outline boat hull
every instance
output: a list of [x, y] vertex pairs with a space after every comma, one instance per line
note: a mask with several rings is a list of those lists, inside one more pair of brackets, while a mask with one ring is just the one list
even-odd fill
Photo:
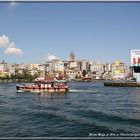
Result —
[[46, 88], [44, 87], [45, 88], [37, 87], [33, 87], [35, 88], [31, 87], [19, 85], [16, 85], [17, 92], [38, 92], [36, 93], [45, 92], [51, 92], [49, 93], [58, 92], [67, 92], [68, 91], [68, 87], [60, 87], [62, 88], [59, 87], [55, 87], [57, 88], [53, 87]]

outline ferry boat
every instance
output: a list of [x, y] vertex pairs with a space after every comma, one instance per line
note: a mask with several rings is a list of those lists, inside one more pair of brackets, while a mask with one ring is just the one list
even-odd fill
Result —
[[67, 85], [67, 83], [60, 83], [59, 81], [59, 83], [55, 81], [50, 81], [43, 79], [38, 79], [40, 78], [36, 79], [34, 83], [30, 84], [19, 85], [18, 83], [16, 86], [17, 92], [67, 92], [69, 89]]

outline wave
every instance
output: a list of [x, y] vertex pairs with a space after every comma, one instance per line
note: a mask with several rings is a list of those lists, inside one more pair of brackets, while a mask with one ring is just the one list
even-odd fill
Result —
[[[53, 121], [54, 123], [57, 122], [57, 124], [63, 125], [60, 123], [64, 122], [67, 126], [67, 127], [74, 123], [76, 126], [77, 127], [85, 125], [84, 126], [90, 128], [95, 128], [99, 131], [100, 129], [100, 131], [113, 132], [107, 125], [105, 127], [102, 123], [101, 125], [97, 120], [90, 119], [86, 117], [82, 116], [79, 116], [78, 114], [66, 112], [64, 111], [58, 111], [58, 110], [56, 111], [48, 109], [49, 110], [44, 110], [30, 109], [26, 109], [25, 114], [23, 113], [24, 115], [29, 116], [30, 116], [30, 120], [32, 117], [32, 119], [35, 118], [39, 121], [44, 122], [43, 120], [46, 120], [46, 124], [48, 124], [47, 120], [48, 121], [51, 122]], [[84, 127], [82, 128], [85, 129]], [[64, 129], [63, 130], [64, 132]]]
[[95, 123], [96, 121], [98, 125], [102, 125], [110, 128], [113, 130], [115, 130], [119, 132], [132, 132], [139, 133], [140, 131], [139, 125], [140, 123], [140, 119], [136, 119], [127, 117], [121, 116], [121, 114], [118, 114], [109, 112], [105, 112], [105, 110], [101, 111], [96, 111], [96, 109], [91, 109], [93, 110], [83, 110], [83, 114], [87, 114], [84, 116], [87, 117], [90, 121], [90, 119], [92, 120], [94, 119]]

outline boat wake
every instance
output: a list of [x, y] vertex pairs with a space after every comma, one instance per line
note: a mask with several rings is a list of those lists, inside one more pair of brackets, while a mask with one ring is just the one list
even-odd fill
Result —
[[78, 89], [69, 89], [69, 92], [72, 93], [99, 93], [100, 91], [99, 90], [91, 89], [84, 89], [86, 90], [82, 89], [84, 90]]

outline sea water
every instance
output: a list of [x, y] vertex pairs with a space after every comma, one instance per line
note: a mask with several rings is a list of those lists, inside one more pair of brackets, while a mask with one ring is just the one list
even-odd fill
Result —
[[0, 83], [0, 137], [92, 137], [96, 136], [100, 137], [109, 136], [133, 136], [140, 137], [140, 87], [104, 87], [103, 83], [85, 82], [81, 82], [77, 83], [67, 83], [70, 88], [69, 92], [65, 93], [33, 93], [27, 92], [17, 93], [16, 88], [16, 83]]

